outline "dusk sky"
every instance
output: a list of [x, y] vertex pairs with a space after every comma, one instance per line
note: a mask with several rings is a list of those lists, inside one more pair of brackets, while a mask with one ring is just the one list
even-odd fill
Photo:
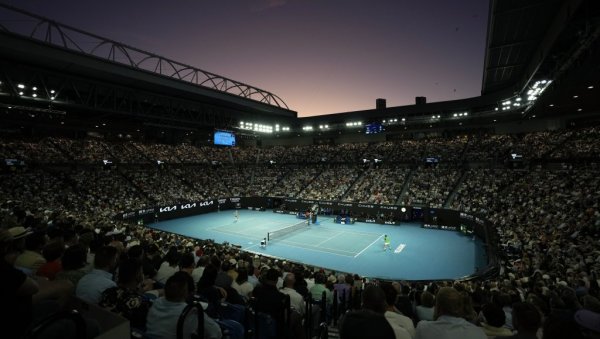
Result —
[[389, 0], [227, 0], [223, 1], [193, 0], [170, 1], [160, 0], [83, 1], [79, 0], [11, 0], [9, 4], [63, 23], [239, 81], [247, 83], [278, 95], [301, 117], [375, 108], [376, 98], [386, 98], [388, 107], [413, 104], [416, 96], [426, 96], [430, 102], [478, 96], [481, 89], [489, 0], [429, 0], [411, 1]]

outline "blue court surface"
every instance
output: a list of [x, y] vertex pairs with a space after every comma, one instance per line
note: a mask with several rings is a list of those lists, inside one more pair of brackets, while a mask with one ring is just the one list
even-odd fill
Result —
[[[481, 241], [457, 232], [427, 229], [422, 228], [416, 223], [407, 223], [400, 225], [386, 225], [359, 223], [348, 225], [335, 224], [332, 218], [319, 216], [318, 223], [274, 238], [265, 249], [260, 246], [260, 241], [267, 236], [267, 233], [304, 222], [292, 215], [277, 214], [270, 211], [263, 212], [248, 210], [240, 210], [239, 220], [235, 220], [234, 211], [224, 211], [165, 221], [149, 225], [149, 227], [198, 239], [213, 239], [218, 243], [226, 242], [242, 246], [242, 250], [266, 255], [333, 270], [353, 273], [373, 278], [400, 280], [427, 280], [458, 279], [472, 274], [479, 268], [486, 266], [485, 250]], [[391, 250], [383, 251], [383, 237], [385, 233], [391, 238]]]

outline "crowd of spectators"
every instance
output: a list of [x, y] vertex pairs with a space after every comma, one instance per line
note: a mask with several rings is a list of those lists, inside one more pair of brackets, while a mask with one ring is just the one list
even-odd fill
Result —
[[563, 145], [550, 154], [550, 158], [569, 159], [576, 159], [580, 158], [589, 159], [594, 159], [600, 157], [600, 128], [595, 126], [593, 127], [588, 127], [583, 129], [577, 133], [572, 133]]
[[359, 174], [356, 170], [355, 166], [338, 165], [334, 165], [324, 169], [321, 173], [310, 182], [306, 188], [300, 192], [299, 197], [305, 199], [327, 200], [340, 201], [345, 194], [357, 178]]
[[409, 168], [398, 167], [394, 168], [385, 166], [369, 168], [359, 177], [359, 179], [349, 191], [343, 200], [355, 202], [364, 202], [378, 204], [396, 204], [401, 193], [402, 189], [407, 177], [410, 172]]
[[454, 162], [458, 161], [462, 156], [468, 140], [468, 136], [457, 136], [453, 137], [433, 137], [417, 139], [402, 139], [394, 142], [396, 145], [391, 152], [383, 159], [395, 162], [420, 163], [427, 158], [435, 157], [443, 161]]
[[487, 215], [488, 211], [496, 199], [499, 199], [504, 189], [520, 176], [524, 171], [500, 169], [470, 169], [465, 174], [464, 180], [461, 185], [457, 188], [455, 196], [450, 207], [454, 209], [472, 213]]
[[[341, 338], [368, 337], [378, 330], [392, 338], [483, 338], [516, 335], [520, 338], [592, 338], [600, 336], [600, 261], [598, 245], [600, 234], [600, 170], [593, 162], [556, 168], [529, 167], [524, 169], [492, 168], [458, 170], [453, 167], [365, 168], [361, 165], [295, 165], [227, 167], [212, 167], [201, 159], [220, 159], [234, 163], [236, 159], [253, 159], [234, 150], [235, 160], [228, 149], [203, 150], [184, 160], [178, 147], [153, 147], [131, 142], [108, 144], [49, 138], [37, 142], [9, 141], [0, 142], [1, 155], [48, 163], [46, 166], [4, 168], [0, 173], [0, 248], [3, 285], [3, 298], [14, 311], [1, 324], [10, 338], [47, 313], [49, 300], [58, 308], [64, 306], [64, 300], [73, 295], [127, 317], [133, 327], [162, 336], [173, 335], [176, 314], [193, 294], [206, 300], [205, 335], [220, 338], [225, 330], [232, 337], [239, 337], [246, 325], [239, 315], [252, 296], [265, 304], [282, 293], [288, 294], [301, 320], [302, 296], [326, 294], [328, 306], [333, 304], [333, 291], [363, 298], [339, 320]], [[359, 276], [252, 255], [230, 245], [189, 238], [113, 221], [113, 213], [154, 204], [210, 198], [233, 194], [295, 196], [312, 199], [394, 203], [405, 180], [409, 180], [406, 196], [399, 197], [402, 203], [440, 207], [449, 200], [451, 207], [475, 213], [491, 221], [498, 231], [498, 248], [501, 261], [498, 275], [481, 281], [407, 282], [376, 282], [367, 285]], [[597, 158], [597, 128], [585, 128], [582, 135], [556, 132], [530, 134], [510, 140], [528, 154], [550, 154], [557, 158]], [[195, 166], [135, 168], [59, 167], [55, 164], [71, 161], [92, 162], [106, 155], [105, 150], [125, 156], [125, 149], [132, 151], [122, 162], [136, 163], [140, 153], [145, 161], [168, 150], [182, 162], [201, 160]], [[397, 158], [406, 142], [340, 147], [337, 153], [350, 155], [387, 154], [387, 160]], [[468, 157], [477, 155], [477, 148], [496, 152], [508, 140], [500, 137], [490, 141], [475, 141], [467, 146], [464, 138], [453, 139], [453, 150]], [[560, 136], [564, 142], [545, 145], [543, 151], [527, 150], [543, 143], [545, 138]], [[437, 149], [439, 140], [417, 147], [419, 156]], [[219, 308], [223, 301], [233, 306], [226, 311]], [[73, 150], [96, 153], [74, 156]], [[322, 154], [335, 154], [328, 145]], [[457, 184], [455, 197], [449, 194]], [[119, 276], [112, 275], [118, 266]]]
[[425, 166], [414, 171], [411, 178], [404, 196], [401, 198], [404, 205], [414, 205], [434, 207], [440, 208], [444, 206], [461, 175], [460, 171], [450, 168]]
[[270, 195], [274, 197], [287, 197], [291, 198], [295, 197], [310, 184], [315, 177], [319, 174], [322, 169], [320, 166], [315, 166], [301, 167], [297, 165], [292, 165], [288, 167], [288, 171], [278, 184], [271, 190]]

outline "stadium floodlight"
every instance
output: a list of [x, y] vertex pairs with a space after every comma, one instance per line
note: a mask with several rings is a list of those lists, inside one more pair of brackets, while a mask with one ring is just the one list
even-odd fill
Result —
[[52, 96], [51, 95], [50, 100], [54, 100], [55, 98], [56, 97]]
[[582, 108], [578, 108], [577, 111], [580, 112], [582, 111]]
[[38, 88], [34, 86], [32, 89], [34, 91], [38, 90], [36, 89]]
[[514, 100], [518, 102], [522, 101], [522, 99], [523, 98], [519, 97]]
[[574, 95], [573, 98], [576, 99], [578, 98], [578, 95]]
[[406, 121], [406, 118], [402, 118], [401, 121], [404, 122]]
[[[591, 85], [586, 88], [590, 89], [593, 89], [595, 87]], [[1, 85], [1, 81], [0, 83]]]
[[55, 90], [50, 90], [50, 93], [53, 94], [55, 93]]
[[458, 115], [459, 114], [455, 113], [454, 112], [453, 117], [457, 117]]
[[25, 95], [24, 94], [24, 92], [20, 91], [19, 94], [21, 96]]
[[33, 97], [37, 97], [37, 94], [35, 93], [32, 94]]
[[464, 116], [468, 116], [468, 112], [466, 112], [465, 111]]
[[406, 207], [401, 207], [401, 212], [405, 213], [407, 211]]
[[495, 111], [498, 111], [499, 110], [497, 106], [495, 109]]
[[25, 85], [21, 84], [19, 84], [16, 86], [20, 89], [25, 89]]

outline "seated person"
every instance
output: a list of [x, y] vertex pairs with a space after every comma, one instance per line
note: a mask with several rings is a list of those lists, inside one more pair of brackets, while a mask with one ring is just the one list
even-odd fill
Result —
[[[194, 289], [192, 277], [187, 272], [180, 271], [168, 278], [165, 285], [164, 296], [156, 300], [150, 309], [147, 316], [145, 337], [149, 338], [174, 339], [176, 338], [178, 320], [184, 309], [187, 305], [186, 301]], [[222, 333], [218, 324], [205, 313], [204, 316], [204, 338], [214, 339], [222, 338]], [[198, 326], [196, 313], [193, 311], [188, 314], [183, 327], [183, 337], [188, 338], [196, 331]]]
[[89, 273], [82, 277], [79, 281], [76, 288], [76, 296], [86, 302], [94, 304], [99, 304], [101, 297], [103, 291], [112, 287], [116, 287], [117, 285], [113, 280], [113, 273], [118, 261], [118, 251], [115, 247], [109, 246], [104, 246], [97, 250], [94, 259], [94, 269]]

